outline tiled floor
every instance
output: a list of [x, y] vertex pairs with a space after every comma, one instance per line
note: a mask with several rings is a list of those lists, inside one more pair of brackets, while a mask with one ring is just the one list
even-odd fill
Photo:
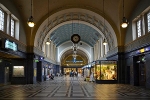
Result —
[[0, 86], [0, 100], [150, 100], [150, 90], [138, 87], [130, 86], [131, 85], [117, 84], [97, 84], [83, 81], [83, 79], [81, 78], [70, 78], [69, 76], [67, 77], [55, 77], [55, 79], [53, 80], [46, 81], [35, 84], [21, 85], [14, 85]]

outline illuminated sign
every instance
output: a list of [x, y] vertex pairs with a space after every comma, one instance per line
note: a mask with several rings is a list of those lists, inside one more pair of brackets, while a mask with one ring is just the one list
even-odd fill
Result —
[[10, 49], [14, 51], [17, 51], [17, 44], [14, 42], [12, 42], [7, 39], [5, 40], [5, 44], [4, 44], [6, 49]]
[[142, 53], [149, 51], [150, 51], [150, 47], [145, 47], [147, 48], [143, 48], [141, 49], [136, 51], [137, 54]]
[[33, 60], [36, 62], [39, 62], [39, 60], [37, 59]]
[[140, 49], [141, 54], [142, 53], [145, 52], [144, 48], [142, 49]]
[[146, 47], [145, 50], [146, 51], [150, 51], [150, 47]]

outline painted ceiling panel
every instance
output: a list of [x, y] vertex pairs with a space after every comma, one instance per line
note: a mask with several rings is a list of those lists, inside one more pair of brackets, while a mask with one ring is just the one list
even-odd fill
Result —
[[71, 36], [74, 34], [79, 34], [81, 38], [81, 42], [82, 41], [88, 44], [93, 47], [97, 40], [99, 39], [100, 35], [96, 30], [91, 27], [84, 24], [76, 23], [71, 23], [73, 24], [68, 24], [61, 26], [55, 30], [54, 30], [50, 36], [50, 38], [54, 43], [54, 45], [55, 43], [57, 47], [58, 46], [67, 41], [71, 40]]

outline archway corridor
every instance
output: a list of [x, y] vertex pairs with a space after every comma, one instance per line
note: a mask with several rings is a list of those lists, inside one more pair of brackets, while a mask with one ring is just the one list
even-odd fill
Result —
[[35, 84], [17, 85], [12, 85], [0, 86], [0, 100], [149, 100], [150, 98], [150, 90], [145, 89], [140, 87], [137, 87], [125, 84], [97, 84], [89, 82], [84, 81], [83, 77], [81, 76], [77, 77], [61, 76], [59, 77], [55, 77], [54, 80], [48, 80], [43, 82], [39, 82]]

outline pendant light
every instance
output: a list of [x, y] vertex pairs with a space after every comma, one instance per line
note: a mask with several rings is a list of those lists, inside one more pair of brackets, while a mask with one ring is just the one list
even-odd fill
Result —
[[128, 25], [128, 21], [125, 16], [124, 9], [124, 0], [123, 1], [123, 17], [121, 26], [122, 28], [126, 28]]
[[29, 27], [34, 27], [35, 23], [34, 25], [33, 19], [34, 19], [32, 15], [32, 2], [34, 1], [31, 0], [31, 16], [29, 18], [27, 23]]
[[[48, 1], [48, 23], [47, 28], [47, 32], [48, 34], [48, 30], [49, 20], [49, 0]], [[47, 45], [50, 45], [50, 41], [52, 41], [48, 38], [46, 42]]]
[[[104, 0], [103, 1], [103, 8], [104, 20], [104, 27], [103, 25], [104, 29], [104, 34], [105, 32], [105, 19], [104, 6]], [[107, 45], [107, 43], [105, 39], [103, 41], [103, 45]]]
[[49, 37], [46, 42], [47, 45], [50, 45], [50, 42]]
[[107, 43], [105, 39], [103, 41], [103, 45], [107, 45]]

